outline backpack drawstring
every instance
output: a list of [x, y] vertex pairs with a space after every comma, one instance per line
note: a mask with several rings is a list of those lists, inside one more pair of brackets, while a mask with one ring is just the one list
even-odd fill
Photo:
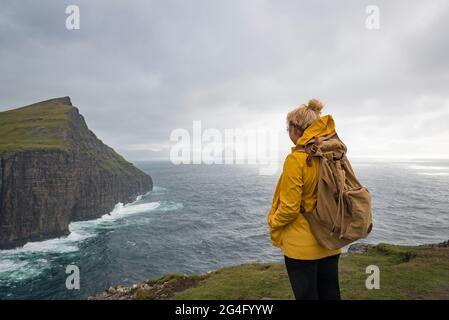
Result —
[[333, 234], [338, 220], [340, 220], [340, 236], [339, 234], [340, 240], [344, 235], [343, 231], [344, 219], [344, 209], [343, 205], [344, 197], [344, 190], [345, 179], [346, 179], [344, 170], [342, 170], [342, 176], [340, 180], [338, 199], [337, 213], [337, 217], [334, 221], [331, 234]]

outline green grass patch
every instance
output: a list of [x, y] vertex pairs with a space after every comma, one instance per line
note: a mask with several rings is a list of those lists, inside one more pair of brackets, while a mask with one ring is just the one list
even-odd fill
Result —
[[[362, 254], [353, 254], [341, 257], [340, 264], [340, 285], [343, 299], [449, 299], [449, 248], [400, 246], [381, 244]], [[264, 298], [279, 299], [294, 299], [284, 264], [247, 264], [233, 267], [224, 268], [210, 274], [196, 286], [175, 294], [171, 299], [260, 299]], [[368, 276], [365, 269], [370, 265], [377, 265], [380, 270], [380, 289], [367, 290], [365, 283]]]
[[67, 128], [69, 121], [67, 114], [72, 107], [56, 101], [48, 101], [8, 111], [0, 112], [0, 153], [13, 152], [34, 149], [64, 149], [68, 144], [60, 134]]
[[[70, 121], [78, 121], [77, 119], [70, 119], [68, 113], [74, 108], [63, 98], [58, 98], [37, 103], [27, 106], [3, 112], [0, 112], [0, 154], [10, 153], [40, 149], [49, 150], [62, 150], [69, 151], [73, 148], [86, 155], [102, 169], [116, 175], [129, 176], [134, 176], [140, 171], [118, 154], [111, 148], [101, 143], [101, 141], [94, 137], [93, 133], [83, 126], [78, 129], [70, 127]], [[71, 139], [67, 139], [70, 132]], [[84, 121], [80, 117], [79, 121]]]
[[211, 273], [194, 288], [190, 288], [174, 295], [173, 299], [217, 299], [221, 300], [230, 299], [260, 299], [264, 298], [281, 299], [289, 299], [293, 296], [289, 288], [289, 282], [286, 271], [284, 266], [280, 264], [255, 263], [223, 268]]

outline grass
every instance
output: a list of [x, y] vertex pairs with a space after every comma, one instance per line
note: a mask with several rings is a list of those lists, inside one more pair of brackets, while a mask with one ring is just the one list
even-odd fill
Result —
[[112, 173], [119, 174], [127, 175], [131, 175], [135, 174], [137, 170], [132, 163], [129, 162], [111, 148], [107, 147], [107, 149], [100, 152], [96, 149], [85, 149], [84, 152], [88, 154], [93, 159], [98, 163], [101, 168]]
[[73, 107], [65, 102], [64, 99], [58, 98], [37, 103], [27, 106], [3, 112], [0, 112], [0, 154], [10, 153], [40, 149], [48, 150], [53, 149], [69, 151], [73, 146], [81, 147], [82, 152], [97, 164], [100, 168], [113, 174], [129, 176], [135, 175], [138, 171], [132, 164], [116, 153], [113, 149], [103, 145], [97, 140], [92, 143], [92, 133], [88, 130], [82, 128], [76, 132], [71, 132], [77, 135], [75, 139], [67, 139], [66, 136], [69, 131], [70, 120], [68, 113]]
[[232, 299], [236, 299], [240, 300], [269, 298], [280, 299], [288, 299], [292, 298], [289, 281], [286, 272], [285, 267], [281, 264], [256, 263], [242, 265], [223, 268], [209, 274], [207, 278], [202, 281], [197, 286], [175, 294], [171, 299], [217, 299], [221, 300]]
[[186, 276], [178, 274], [168, 274], [159, 279], [147, 281], [148, 288], [139, 288], [134, 292], [134, 296], [136, 300], [151, 300], [159, 298], [170, 298], [176, 293], [195, 286], [202, 280], [205, 279], [205, 275], [196, 275]]
[[[427, 246], [400, 246], [385, 244], [380, 244], [361, 254], [351, 254], [340, 258], [340, 285], [343, 299], [449, 299], [449, 247]], [[140, 285], [137, 289], [131, 290], [126, 293], [129, 299], [174, 299], [178, 300], [191, 299], [195, 300], [212, 299], [226, 300], [231, 299], [293, 299], [293, 295], [284, 265], [279, 263], [253, 263], [223, 268], [211, 273], [190, 276], [174, 274], [167, 275], [157, 280], [146, 282], [147, 286]], [[367, 290], [365, 284], [368, 275], [365, 268], [370, 265], [377, 265], [380, 270], [380, 289]], [[116, 299], [120, 296], [101, 294], [96, 297], [102, 299]]]
[[0, 153], [14, 152], [18, 151], [34, 149], [63, 149], [67, 146], [67, 142], [60, 136], [61, 128], [67, 128], [69, 121], [67, 113], [72, 107], [71, 106], [62, 104], [56, 101], [47, 101], [8, 111], [0, 112]]

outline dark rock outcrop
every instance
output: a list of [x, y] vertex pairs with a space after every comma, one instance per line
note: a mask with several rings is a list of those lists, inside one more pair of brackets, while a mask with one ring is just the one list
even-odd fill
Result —
[[370, 249], [374, 247], [375, 247], [375, 245], [363, 243], [353, 243], [355, 244], [351, 244], [347, 250], [347, 254], [361, 254], [365, 253]]
[[14, 248], [30, 241], [38, 241], [69, 234], [68, 224], [72, 221], [95, 219], [111, 211], [118, 202], [127, 203], [135, 200], [136, 196], [152, 190], [152, 178], [125, 160], [111, 148], [104, 144], [88, 128], [83, 118], [72, 104], [69, 97], [50, 100], [13, 110], [0, 113], [0, 122], [11, 128], [0, 131], [0, 249]]

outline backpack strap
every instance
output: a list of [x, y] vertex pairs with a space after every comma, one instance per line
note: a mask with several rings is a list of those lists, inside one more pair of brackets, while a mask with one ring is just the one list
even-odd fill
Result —
[[[301, 148], [294, 151], [297, 152], [302, 152], [308, 154], [306, 161], [307, 164], [310, 168], [312, 165], [312, 161], [314, 156], [320, 156], [319, 149], [319, 147], [322, 141], [322, 139], [318, 137], [315, 137], [309, 141], [306, 148]], [[313, 144], [312, 142], [313, 139]]]
[[306, 153], [308, 155], [306, 159], [306, 162], [309, 167], [313, 166], [312, 165], [312, 160], [314, 155], [315, 154], [307, 151], [305, 150], [307, 149], [301, 148], [300, 149], [296, 149], [295, 152], [302, 153]]
[[294, 151], [296, 152], [300, 152], [307, 153], [308, 155], [306, 162], [309, 167], [311, 167], [312, 163], [313, 157], [316, 157], [323, 156], [319, 148], [322, 142], [328, 140], [336, 135], [335, 131], [330, 134], [326, 136], [322, 137], [315, 137], [308, 141], [306, 148], [301, 148]]

